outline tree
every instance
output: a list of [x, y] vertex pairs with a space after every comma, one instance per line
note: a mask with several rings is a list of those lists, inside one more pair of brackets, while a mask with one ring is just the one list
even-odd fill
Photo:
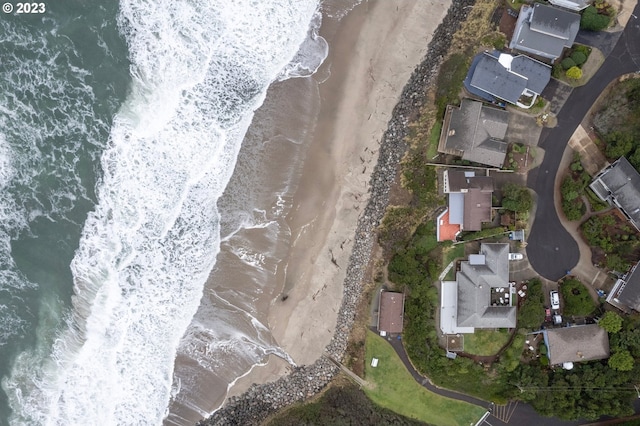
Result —
[[567, 78], [574, 80], [579, 80], [582, 76], [582, 70], [576, 66], [572, 66], [574, 67], [569, 68], [566, 73]]
[[624, 350], [614, 354], [609, 358], [608, 362], [608, 366], [618, 371], [631, 371], [634, 366], [634, 360], [629, 351], [628, 350]]
[[611, 311], [607, 311], [603, 316], [598, 323], [598, 325], [609, 333], [618, 333], [622, 328], [623, 318], [616, 313]]
[[513, 183], [508, 183], [503, 186], [502, 192], [503, 194], [502, 207], [507, 210], [522, 213], [530, 211], [533, 203], [531, 195], [527, 188]]
[[632, 134], [624, 132], [615, 131], [603, 136], [606, 143], [605, 153], [609, 158], [616, 159], [619, 157], [624, 156], [631, 152], [634, 146], [634, 139]]
[[583, 29], [593, 31], [599, 31], [604, 29], [610, 24], [611, 18], [604, 14], [599, 14], [597, 8], [593, 6], [589, 6], [584, 10], [581, 18], [580, 27]]
[[636, 170], [640, 170], [640, 149], [636, 148], [634, 152], [628, 157], [629, 162], [633, 165]]

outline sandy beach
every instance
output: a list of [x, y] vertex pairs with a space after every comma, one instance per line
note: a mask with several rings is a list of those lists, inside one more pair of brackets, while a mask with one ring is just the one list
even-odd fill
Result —
[[[451, 1], [437, 0], [381, 0], [362, 3], [340, 22], [335, 34], [329, 35], [330, 51], [324, 67], [332, 76], [320, 86], [322, 105], [314, 137], [295, 198], [292, 212], [288, 218], [294, 243], [290, 250], [284, 287], [275, 293], [269, 312], [269, 326], [278, 343], [298, 365], [310, 364], [319, 358], [336, 330], [337, 313], [342, 301], [343, 285], [357, 222], [368, 200], [369, 178], [377, 161], [379, 143], [403, 88], [415, 67], [423, 58], [433, 33], [446, 14]], [[272, 355], [267, 364], [255, 368], [232, 387], [229, 396], [242, 394], [251, 384], [273, 381], [287, 372], [289, 364]]]

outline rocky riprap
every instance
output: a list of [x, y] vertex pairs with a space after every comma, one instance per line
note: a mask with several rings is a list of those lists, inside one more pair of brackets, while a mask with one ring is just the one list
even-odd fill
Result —
[[[409, 117], [418, 113], [423, 104], [428, 88], [434, 81], [455, 32], [476, 0], [454, 0], [446, 16], [435, 32], [424, 60], [414, 71], [404, 89], [381, 141], [378, 161], [370, 181], [370, 199], [359, 220], [344, 285], [344, 294], [337, 320], [337, 326], [332, 340], [325, 350], [335, 359], [339, 360], [343, 358], [361, 294], [364, 274], [369, 262], [376, 232], [388, 204], [390, 190], [396, 178], [398, 165], [407, 148], [405, 138], [408, 134]], [[313, 364], [294, 368], [290, 374], [274, 382], [260, 385], [253, 385], [242, 395], [230, 398], [225, 405], [210, 417], [199, 422], [197, 426], [230, 425], [257, 425], [274, 412], [293, 403], [302, 401], [314, 395], [324, 388], [338, 372], [339, 368], [326, 358], [322, 357]]]

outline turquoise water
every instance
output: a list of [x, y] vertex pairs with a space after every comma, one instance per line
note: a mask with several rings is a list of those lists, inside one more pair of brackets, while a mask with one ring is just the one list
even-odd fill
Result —
[[[95, 202], [95, 186], [100, 173], [99, 157], [107, 142], [112, 118], [125, 98], [130, 81], [126, 45], [116, 26], [117, 3], [109, 1], [96, 2], [67, 1], [46, 3], [47, 11], [41, 15], [1, 15], [0, 20], [0, 164], [0, 262], [2, 269], [0, 276], [0, 377], [8, 376], [17, 354], [25, 350], [34, 350], [37, 343], [45, 353], [70, 303], [73, 288], [70, 264], [78, 245], [83, 225]], [[0, 424], [7, 424], [8, 410], [6, 392], [0, 392]]]

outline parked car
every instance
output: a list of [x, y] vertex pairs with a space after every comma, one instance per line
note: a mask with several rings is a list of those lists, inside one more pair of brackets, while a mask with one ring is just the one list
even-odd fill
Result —
[[515, 260], [522, 260], [524, 257], [525, 256], [521, 253], [509, 253], [508, 255], [508, 259], [512, 261]]
[[551, 291], [550, 294], [551, 305], [551, 309], [556, 310], [560, 309], [559, 295], [557, 291]]
[[552, 318], [551, 311], [551, 309], [547, 308], [545, 308], [545, 320], [546, 322], [550, 322]]

